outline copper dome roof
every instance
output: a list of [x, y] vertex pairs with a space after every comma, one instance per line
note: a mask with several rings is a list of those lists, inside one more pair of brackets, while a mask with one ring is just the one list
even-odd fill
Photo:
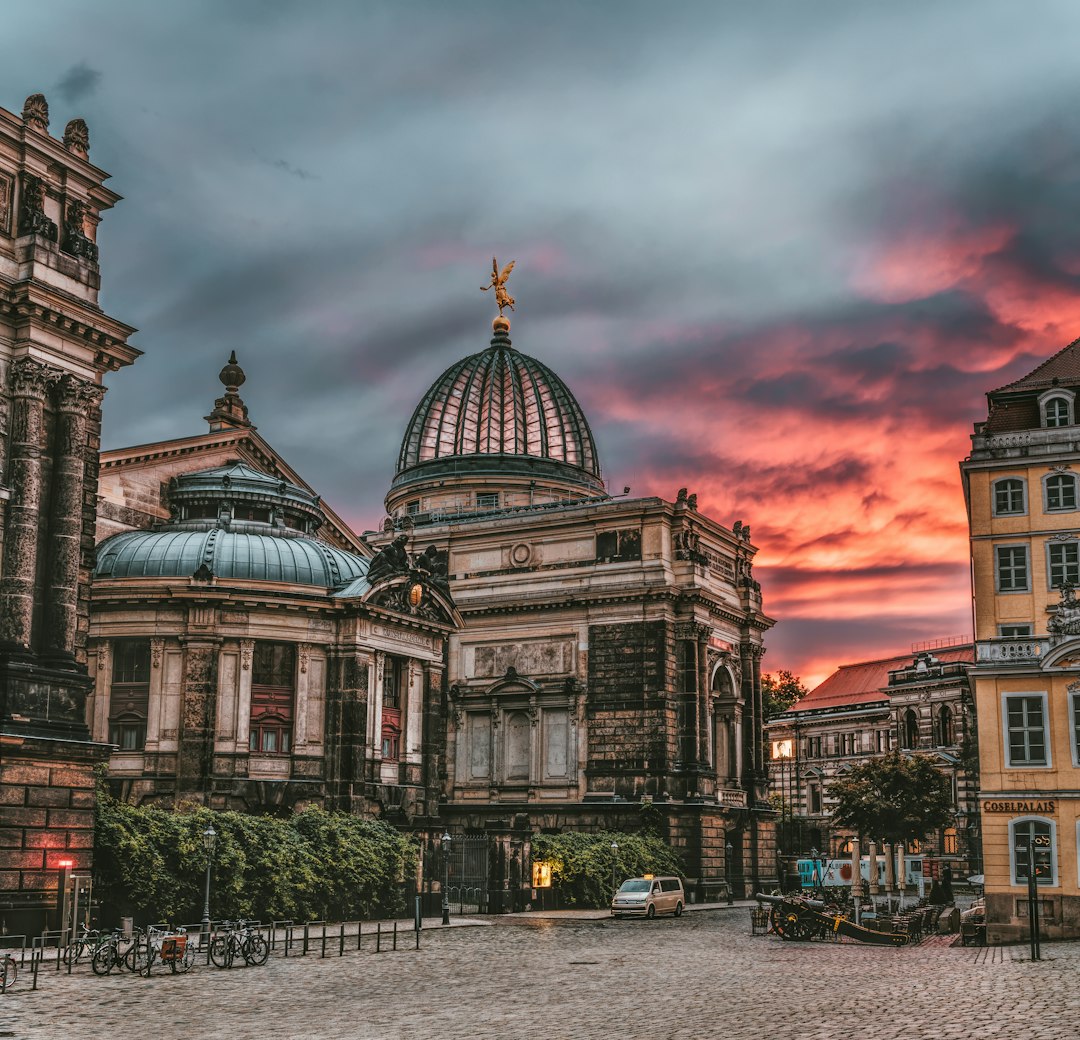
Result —
[[561, 379], [544, 364], [514, 349], [505, 329], [497, 327], [489, 348], [453, 364], [432, 385], [413, 412], [401, 446], [394, 485], [409, 479], [419, 466], [425, 471], [438, 467], [439, 460], [454, 460], [456, 473], [470, 459], [490, 470], [494, 456], [501, 456], [498, 465], [513, 468], [515, 460], [544, 460], [575, 482], [602, 489], [601, 470], [591, 430], [579, 404]]

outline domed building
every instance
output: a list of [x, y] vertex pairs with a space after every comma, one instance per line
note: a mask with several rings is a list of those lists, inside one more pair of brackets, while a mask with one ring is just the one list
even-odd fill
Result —
[[95, 684], [88, 708], [94, 737], [115, 747], [108, 765], [113, 784], [127, 800], [160, 804], [197, 799], [218, 808], [285, 811], [313, 804], [367, 814], [398, 813], [420, 818], [437, 813], [438, 794], [432, 757], [437, 744], [425, 738], [424, 719], [439, 707], [446, 632], [459, 621], [441, 575], [392, 552], [376, 554], [341, 523], [255, 432], [237, 389], [245, 378], [234, 357], [221, 373], [227, 394], [214, 405], [210, 435], [103, 454], [99, 525], [103, 529], [93, 574], [90, 669]]
[[[725, 527], [698, 511], [695, 496], [682, 489], [670, 500], [610, 495], [605, 487], [596, 443], [581, 407], [558, 374], [511, 344], [508, 319], [498, 317], [489, 347], [450, 366], [424, 393], [405, 430], [386, 504], [389, 515], [384, 531], [365, 536], [378, 546], [405, 532], [443, 555], [462, 624], [448, 634], [444, 821], [464, 841], [496, 840], [501, 863], [523, 861], [527, 835], [538, 830], [634, 829], [642, 801], [652, 801], [702, 898], [775, 878], [773, 815], [765, 803], [760, 666], [763, 633], [774, 623], [763, 613], [747, 526]], [[529, 881], [507, 868], [491, 901], [520, 901]], [[491, 881], [478, 873], [466, 881], [480, 888]]]
[[425, 519], [606, 497], [594, 440], [584, 413], [562, 380], [544, 364], [515, 350], [509, 338], [509, 321], [497, 318], [490, 347], [451, 366], [433, 383], [416, 408], [405, 432], [386, 506], [391, 516]]

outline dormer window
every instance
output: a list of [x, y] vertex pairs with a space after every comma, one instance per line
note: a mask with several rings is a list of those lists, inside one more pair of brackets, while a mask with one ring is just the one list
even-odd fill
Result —
[[1071, 391], [1056, 388], [1049, 391], [1040, 397], [1039, 401], [1043, 428], [1056, 428], [1072, 425], [1074, 421], [1073, 417], [1074, 395]]

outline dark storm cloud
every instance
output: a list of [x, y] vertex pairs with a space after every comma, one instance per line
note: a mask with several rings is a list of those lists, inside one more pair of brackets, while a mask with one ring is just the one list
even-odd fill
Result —
[[61, 78], [56, 88], [64, 100], [69, 103], [75, 103], [91, 95], [96, 91], [102, 76], [101, 72], [88, 66], [81, 61], [67, 70]]
[[[722, 487], [724, 508], [755, 503], [755, 537], [771, 536], [773, 559], [828, 548], [829, 494], [844, 497], [836, 551], [855, 552], [861, 512], [889, 531], [888, 509], [925, 517], [942, 478], [922, 455], [908, 460], [918, 479], [893, 471], [918, 438], [959, 458], [986, 389], [1013, 380], [1069, 336], [1080, 268], [1080, 68], [1074, 59], [1080, 8], [1066, 0], [1026, 8], [1006, 0], [867, 4], [789, 0], [747, 4], [380, 2], [142, 4], [126, 0], [40, 0], [6, 26], [0, 105], [18, 112], [23, 96], [51, 81], [54, 128], [77, 114], [89, 119], [93, 159], [126, 199], [101, 220], [102, 306], [142, 329], [135, 341], [146, 353], [133, 368], [111, 375], [103, 438], [109, 447], [201, 432], [227, 351], [237, 349], [249, 376], [243, 392], [262, 434], [358, 527], [377, 524], [405, 422], [425, 388], [452, 362], [487, 345], [493, 305], [479, 290], [493, 254], [515, 260], [513, 343], [560, 373], [588, 411], [613, 487]], [[813, 576], [777, 570], [777, 599]], [[800, 530], [768, 511], [770, 495], [800, 516]], [[78, 40], [80, 64], [56, 41]], [[963, 605], [963, 583], [953, 575], [950, 596]], [[916, 484], [925, 493], [913, 507], [903, 496]], [[856, 625], [851, 646], [871, 638]]]

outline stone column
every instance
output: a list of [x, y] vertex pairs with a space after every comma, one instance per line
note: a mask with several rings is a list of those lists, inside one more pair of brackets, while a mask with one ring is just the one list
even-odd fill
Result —
[[13, 409], [10, 442], [10, 481], [11, 487], [0, 590], [0, 646], [29, 651], [33, 641], [33, 620], [42, 496], [42, 443], [44, 435], [44, 404], [47, 391], [59, 378], [60, 373], [30, 358], [21, 358], [12, 364]]
[[48, 585], [44, 621], [44, 648], [50, 655], [66, 662], [74, 660], [80, 563], [84, 518], [83, 513], [88, 423], [90, 411], [98, 406], [105, 392], [104, 388], [71, 375], [66, 375], [60, 380], [57, 395], [56, 446], [50, 521]]
[[112, 679], [112, 667], [111, 640], [103, 639], [98, 642], [96, 648], [96, 663], [94, 692], [91, 700], [92, 708], [91, 717], [86, 721], [93, 741], [108, 742], [110, 738], [109, 729], [111, 683]]
[[[698, 669], [696, 718], [697, 730], [697, 755], [699, 766], [704, 777], [710, 762], [708, 725], [709, 721], [708, 701], [709, 695], [708, 654], [708, 641], [711, 631], [709, 625], [701, 624], [697, 626], [697, 665]], [[699, 790], [699, 794], [705, 795], [710, 792]]]
[[146, 737], [144, 748], [145, 753], [153, 753], [158, 751], [162, 726], [163, 710], [163, 659], [165, 642], [163, 638], [150, 638], [151, 668], [149, 679]]
[[878, 894], [880, 889], [878, 869], [878, 846], [876, 842], [870, 841], [868, 847], [869, 861], [868, 888], [871, 899]]
[[208, 795], [212, 776], [214, 727], [216, 716], [217, 670], [220, 639], [191, 637], [184, 641], [184, 664], [177, 772], [177, 795], [181, 798], [197, 794]]
[[251, 707], [252, 664], [255, 641], [251, 639], [243, 639], [239, 641], [241, 669], [237, 694], [236, 723], [236, 752], [248, 754], [249, 746]]

